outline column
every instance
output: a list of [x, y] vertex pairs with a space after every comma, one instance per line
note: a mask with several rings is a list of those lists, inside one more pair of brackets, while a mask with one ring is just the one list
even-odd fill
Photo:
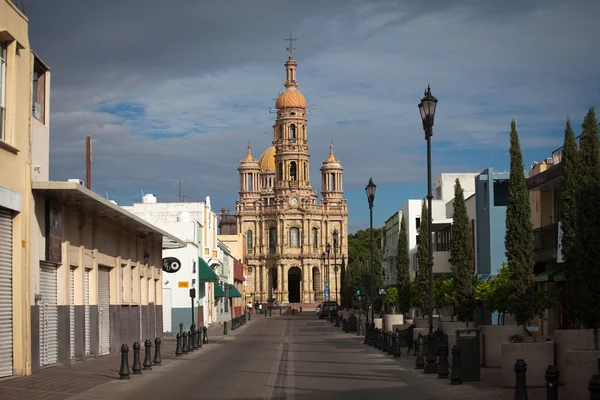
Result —
[[262, 290], [261, 291], [261, 297], [262, 301], [268, 300], [263, 297], [266, 296], [267, 292], [267, 267], [268, 266], [264, 265], [261, 268], [262, 272], [261, 283]]
[[309, 302], [309, 284], [308, 286], [310, 270], [310, 265], [304, 265], [303, 268], [303, 291], [302, 298], [304, 302]]
[[277, 276], [277, 293], [276, 298], [279, 302], [280, 304], [283, 303], [283, 286], [282, 281], [284, 268], [282, 264], [279, 264], [277, 268], [278, 271]]
[[286, 267], [285, 265], [282, 265], [283, 273], [282, 280], [283, 286], [282, 295], [285, 301], [285, 302], [289, 302], [288, 283], [288, 278], [287, 274]]

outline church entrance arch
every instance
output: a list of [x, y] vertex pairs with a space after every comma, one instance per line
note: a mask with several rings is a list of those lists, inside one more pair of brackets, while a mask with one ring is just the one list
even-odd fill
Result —
[[300, 303], [301, 299], [301, 284], [302, 272], [299, 267], [291, 267], [288, 272], [288, 299], [289, 303]]
[[278, 272], [276, 267], [272, 267], [270, 270], [270, 290], [269, 297], [268, 301], [272, 301], [272, 299], [277, 299], [278, 295]]

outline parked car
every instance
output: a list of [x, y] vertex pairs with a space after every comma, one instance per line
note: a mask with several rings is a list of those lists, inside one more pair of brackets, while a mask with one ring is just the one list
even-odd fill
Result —
[[320, 312], [322, 307], [322, 303], [319, 303], [316, 308], [316, 312], [318, 317], [320, 317]]
[[336, 301], [327, 301], [323, 302], [320, 311], [318, 315], [320, 319], [327, 317], [331, 316], [329, 315], [337, 316], [338, 310], [341, 310], [341, 308]]

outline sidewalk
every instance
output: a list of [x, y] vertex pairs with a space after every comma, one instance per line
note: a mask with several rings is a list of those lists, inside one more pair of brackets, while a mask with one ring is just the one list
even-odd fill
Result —
[[[40, 400], [63, 400], [87, 391], [110, 381], [119, 380], [119, 373], [121, 356], [120, 352], [68, 366], [59, 365], [46, 368], [33, 376], [8, 378], [0, 380], [0, 399], [5, 400], [35, 399]], [[157, 369], [174, 362], [200, 356], [205, 348], [210, 348], [211, 344], [221, 342], [225, 338], [222, 325], [209, 327], [208, 334], [209, 344], [205, 344], [202, 349], [197, 350], [180, 358], [175, 358], [176, 338], [166, 337], [162, 340], [161, 349], [162, 366], [152, 367]], [[129, 343], [129, 367], [131, 372], [133, 361], [133, 349]], [[144, 355], [143, 343], [140, 351], [141, 363], [143, 363]], [[244, 331], [245, 325], [232, 332]], [[154, 357], [154, 343], [151, 356]], [[228, 323], [228, 332], [230, 327]]]

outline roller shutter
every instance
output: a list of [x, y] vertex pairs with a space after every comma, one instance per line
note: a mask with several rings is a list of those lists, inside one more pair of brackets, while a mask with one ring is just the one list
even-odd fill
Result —
[[58, 349], [58, 318], [57, 295], [57, 269], [53, 266], [40, 265], [39, 276], [39, 282], [41, 298], [39, 305], [39, 344], [40, 366], [51, 365], [57, 363]]
[[70, 307], [69, 309], [70, 313], [70, 358], [73, 359], [75, 358], [75, 267], [70, 267]]
[[90, 327], [90, 270], [86, 269], [84, 271], [84, 290], [85, 312], [84, 318], [85, 330], [85, 355], [88, 356], [91, 354], [90, 336], [91, 332]]
[[105, 267], [99, 267], [98, 272], [98, 315], [99, 337], [99, 356], [110, 354], [110, 314], [109, 310], [110, 306], [110, 269]]
[[142, 308], [143, 302], [143, 278], [139, 278], [139, 321], [140, 339], [140, 343], [144, 342], [143, 341], [143, 306]]
[[11, 211], [0, 207], [0, 339], [0, 378], [13, 375], [13, 356], [12, 319], [12, 249], [13, 243], [12, 232], [13, 228]]

